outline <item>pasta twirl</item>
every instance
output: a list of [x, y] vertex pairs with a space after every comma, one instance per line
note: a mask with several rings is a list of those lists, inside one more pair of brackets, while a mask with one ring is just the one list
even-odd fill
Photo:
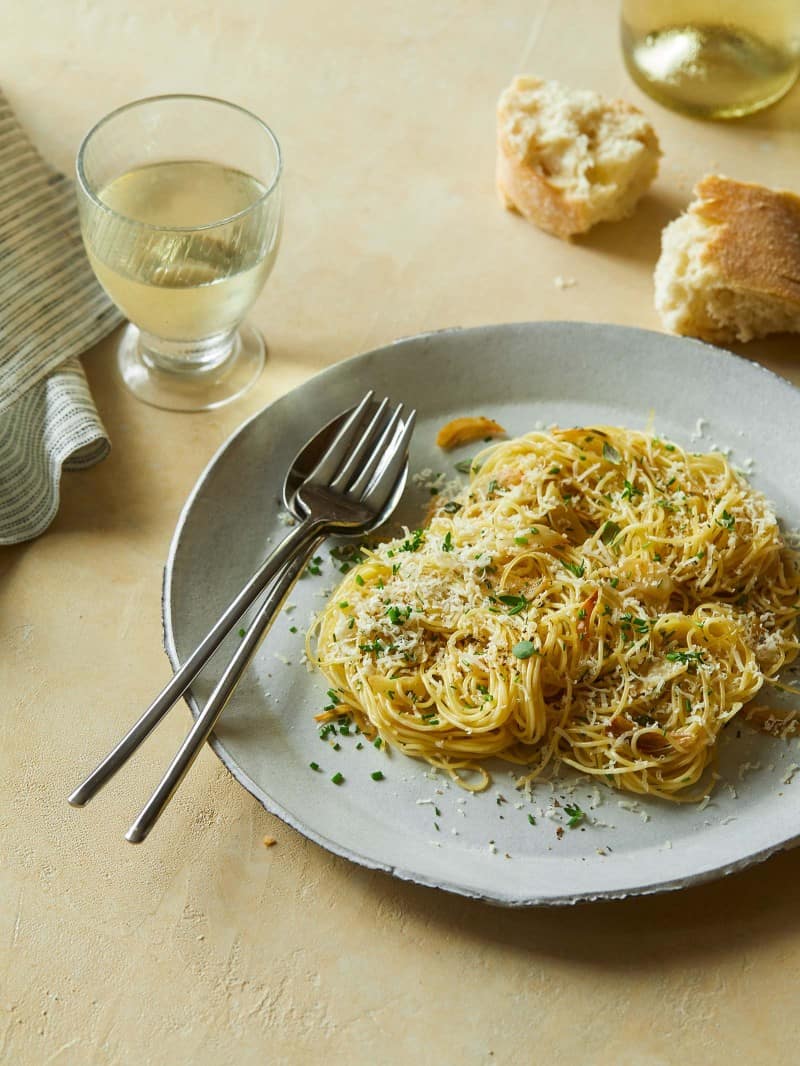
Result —
[[534, 778], [550, 765], [565, 763], [625, 790], [680, 800], [697, 798], [709, 788], [704, 772], [713, 760], [720, 729], [799, 652], [796, 628], [800, 590], [797, 556], [786, 547], [772, 508], [720, 454], [692, 454], [648, 434], [607, 426], [534, 433], [484, 449], [473, 461], [469, 484], [456, 498], [437, 507], [426, 527], [366, 551], [364, 561], [350, 571], [309, 632], [308, 653], [342, 701], [335, 711], [352, 713], [362, 729], [405, 753], [447, 770], [468, 789], [483, 789], [490, 780], [483, 761], [494, 755], [521, 766], [521, 780]]

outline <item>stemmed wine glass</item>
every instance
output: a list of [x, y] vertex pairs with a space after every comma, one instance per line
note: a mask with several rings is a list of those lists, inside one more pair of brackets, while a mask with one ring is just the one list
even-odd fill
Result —
[[89, 259], [100, 284], [130, 321], [118, 348], [118, 364], [127, 387], [142, 401], [165, 409], [190, 411], [216, 408], [238, 397], [253, 385], [264, 365], [265, 344], [255, 328], [243, 322], [274, 265], [281, 232], [281, 151], [276, 137], [264, 122], [239, 106], [206, 96], [166, 95], [140, 100], [119, 108], [100, 120], [83, 139], [76, 160], [82, 235]]

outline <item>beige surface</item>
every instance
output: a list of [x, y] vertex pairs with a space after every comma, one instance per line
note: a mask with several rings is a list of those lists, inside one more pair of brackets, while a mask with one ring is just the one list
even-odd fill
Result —
[[[249, 398], [220, 413], [187, 417], [157, 412], [131, 402], [115, 380], [108, 342], [85, 361], [115, 451], [99, 468], [65, 478], [62, 513], [44, 538], [0, 555], [0, 778], [5, 793], [0, 811], [0, 1062], [26, 1064], [462, 1063], [619, 1064], [623, 1066], [739, 1062], [786, 1063], [798, 1061], [800, 973], [799, 851], [725, 881], [672, 896], [553, 912], [508, 913], [403, 884], [334, 859], [267, 815], [205, 751], [151, 842], [137, 849], [122, 842], [122, 832], [180, 738], [189, 714], [179, 708], [126, 773], [82, 813], [68, 809], [64, 796], [169, 675], [161, 644], [159, 598], [163, 560], [182, 501], [214, 450], [245, 417], [326, 364], [404, 334], [444, 326], [539, 318], [595, 319], [657, 328], [650, 286], [660, 227], [683, 207], [694, 180], [707, 168], [774, 184], [798, 183], [800, 90], [772, 111], [736, 126], [702, 126], [651, 105], [626, 79], [617, 51], [614, 3], [583, 0], [434, 3], [270, 3], [56, 2], [14, 6], [0, 41], [3, 88], [47, 156], [68, 168], [81, 134], [101, 113], [136, 96], [175, 89], [220, 94], [253, 108], [274, 125], [286, 151], [287, 221], [284, 248], [255, 316], [271, 343], [270, 367]], [[633, 220], [599, 229], [572, 247], [545, 235], [499, 208], [494, 189], [494, 107], [497, 94], [519, 70], [626, 94], [654, 119], [665, 153], [661, 177]], [[800, 381], [797, 341], [752, 344], [746, 352]], [[577, 283], [561, 291], [553, 282], [558, 274]]]

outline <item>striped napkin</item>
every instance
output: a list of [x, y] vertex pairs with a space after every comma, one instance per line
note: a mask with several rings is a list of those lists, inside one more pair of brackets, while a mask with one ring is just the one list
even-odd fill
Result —
[[58, 511], [61, 470], [88, 467], [107, 455], [110, 444], [91, 397], [78, 355], [115, 328], [123, 318], [95, 280], [81, 242], [73, 183], [45, 163], [22, 130], [0, 90], [0, 544], [9, 544], [33, 538], [45, 530]]

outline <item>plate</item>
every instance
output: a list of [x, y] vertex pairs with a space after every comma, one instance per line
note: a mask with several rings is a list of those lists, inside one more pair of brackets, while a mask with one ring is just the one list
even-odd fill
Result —
[[[636, 798], [572, 779], [556, 786], [538, 785], [529, 799], [515, 790], [512, 769], [500, 763], [490, 791], [474, 797], [418, 761], [376, 749], [356, 736], [339, 738], [340, 751], [320, 739], [313, 716], [326, 702], [326, 682], [303, 663], [303, 631], [339, 575], [325, 547], [321, 576], [302, 578], [253, 661], [216, 730], [212, 747], [237, 780], [269, 810], [318, 844], [353, 861], [418, 883], [507, 905], [558, 904], [674, 889], [726, 874], [797, 842], [800, 828], [800, 773], [792, 784], [798, 741], [773, 740], [732, 724], [720, 744], [720, 781], [708, 805], [687, 807]], [[749, 471], [790, 527], [800, 525], [800, 464], [787, 446], [786, 427], [800, 425], [800, 390], [756, 364], [692, 340], [610, 325], [546, 322], [451, 330], [405, 339], [334, 366], [258, 413], [225, 443], [197, 482], [177, 525], [165, 573], [164, 620], [166, 651], [177, 669], [234, 594], [286, 530], [279, 500], [285, 469], [310, 432], [359, 399], [367, 385], [418, 408], [419, 420], [410, 456], [411, 470], [453, 470], [453, 462], [476, 447], [445, 456], [433, 443], [437, 429], [455, 415], [484, 414], [497, 419], [513, 436], [546, 425], [620, 424], [635, 429], [651, 428], [692, 450], [731, 449], [731, 462]], [[238, 637], [234, 632], [190, 694], [192, 712], [206, 699]], [[417, 526], [430, 491], [409, 482], [397, 519]], [[567, 828], [553, 799], [579, 804], [589, 815], [588, 824]], [[346, 779], [338, 788], [330, 779], [338, 771]], [[380, 768], [386, 777], [377, 783], [370, 775]]]

